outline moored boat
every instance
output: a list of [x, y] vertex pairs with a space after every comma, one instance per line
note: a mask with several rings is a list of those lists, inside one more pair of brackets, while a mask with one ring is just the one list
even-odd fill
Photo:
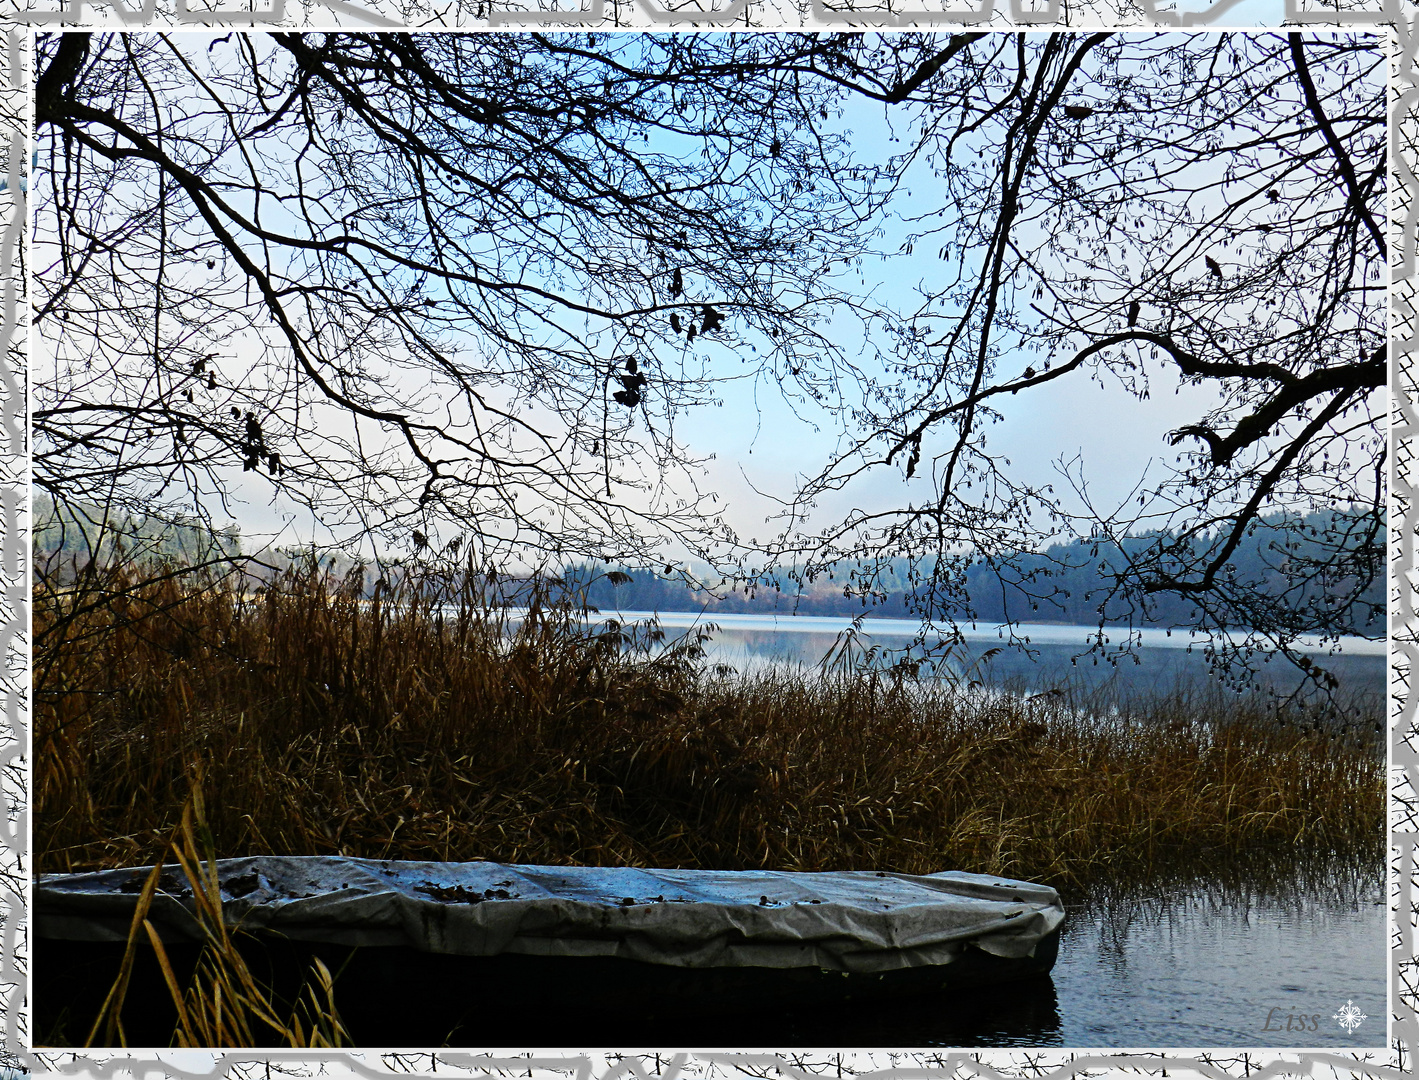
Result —
[[[374, 1046], [441, 1045], [447, 1035], [483, 1045], [523, 1045], [467, 1031], [470, 1016], [484, 1029], [530, 1002], [540, 1013], [633, 1008], [642, 1016], [724, 1013], [949, 991], [1040, 976], [1053, 966], [1065, 910], [1053, 888], [1009, 879], [958, 872], [918, 875], [865, 871], [819, 873], [534, 866], [486, 862], [442, 863], [323, 857], [252, 857], [218, 861], [224, 922], [247, 931], [273, 984], [296, 979], [311, 955], [321, 956], [336, 975], [336, 1000], [358, 1042]], [[150, 867], [41, 877], [35, 887], [36, 1012], [75, 1008], [82, 983], [101, 1002], [128, 935], [135, 905]], [[149, 916], [176, 962], [195, 958], [201, 939], [188, 881], [167, 867]], [[379, 1009], [366, 1007], [377, 991]]]

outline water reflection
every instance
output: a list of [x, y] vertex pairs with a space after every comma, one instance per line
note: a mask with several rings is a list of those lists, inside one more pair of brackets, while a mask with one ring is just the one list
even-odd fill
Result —
[[[1379, 868], [1286, 868], [1283, 863], [1272, 868], [1269, 887], [1260, 888], [1220, 877], [1217, 881], [1129, 896], [1100, 897], [1071, 909], [1053, 978], [1060, 989], [1061, 1035], [1070, 1046], [1155, 1046], [1382, 1047], [1386, 1044], [1387, 910]], [[1335, 1016], [1348, 1002], [1366, 1018], [1357, 1026], [1345, 1028]]]
[[1058, 993], [1052, 976], [1043, 976], [1021, 982], [884, 1002], [852, 1003], [811, 1010], [786, 1009], [745, 1018], [719, 1017], [712, 1031], [696, 1030], [687, 1044], [731, 1048], [858, 1049], [1043, 1046], [1064, 1044]]
[[[1016, 631], [1030, 642], [1026, 651], [1010, 646], [993, 629], [974, 632], [952, 651], [947, 666], [953, 677], [1035, 694], [1054, 688], [1126, 696], [1216, 683], [1201, 645], [1184, 636], [1150, 628], [1139, 632], [1139, 643], [1131, 653], [1120, 655], [1116, 648], [1127, 635], [1122, 630], [1111, 635], [1104, 653], [1089, 653], [1088, 640], [1097, 627], [1022, 624]], [[708, 661], [746, 673], [773, 663], [814, 667], [832, 650], [848, 620], [808, 617], [774, 619], [769, 616], [735, 615], [714, 620], [715, 631], [705, 644]], [[1384, 642], [1346, 641], [1344, 653], [1320, 656], [1319, 663], [1338, 678], [1344, 691], [1379, 698], [1384, 692], [1386, 673]], [[898, 651], [911, 646], [919, 626], [906, 620], [870, 620], [865, 622], [863, 646]], [[1285, 693], [1300, 685], [1301, 673], [1286, 661], [1254, 658], [1259, 685]], [[655, 617], [670, 639], [706, 625], [705, 617], [686, 613], [662, 613]], [[616, 616], [630, 622], [652, 618], [649, 612], [625, 612]]]

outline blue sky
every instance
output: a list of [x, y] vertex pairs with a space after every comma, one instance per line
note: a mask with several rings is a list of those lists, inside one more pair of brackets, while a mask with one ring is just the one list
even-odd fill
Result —
[[[1167, 445], [1163, 435], [1206, 414], [1219, 398], [1207, 387], [1181, 386], [1172, 369], [1154, 369], [1151, 399], [1143, 403], [1113, 381], [1093, 382], [1082, 373], [1017, 396], [994, 400], [1005, 419], [990, 428], [990, 447], [1011, 459], [1011, 476], [1038, 486], [1054, 485], [1071, 509], [1081, 510], [1058, 466], [1061, 459], [1078, 463], [1097, 510], [1111, 510], [1128, 501], [1146, 475], [1159, 473], [1163, 457], [1172, 463], [1179, 451]], [[772, 380], [728, 349], [701, 338], [701, 348], [722, 370], [745, 376], [722, 386], [723, 407], [688, 412], [677, 423], [676, 433], [697, 453], [717, 455], [710, 467], [715, 489], [727, 500], [730, 523], [746, 538], [762, 539], [776, 530], [764, 520], [781, 508], [773, 500], [789, 498], [800, 480], [821, 470], [844, 434], [835, 412], [802, 402], [791, 409]], [[904, 228], [898, 223], [878, 245], [885, 258], [864, 260], [861, 284], [856, 271], [844, 275], [843, 287], [873, 291], [874, 298], [902, 311], [914, 311], [921, 303], [917, 285], [943, 272], [934, 252], [939, 240], [920, 244], [912, 256], [895, 253]], [[819, 524], [840, 520], [851, 510], [889, 509], [928, 498], [933, 490], [929, 468], [908, 481], [899, 465], [879, 468], [835, 496], [820, 500]], [[861, 101], [850, 105], [841, 127], [852, 133], [855, 154], [862, 160], [880, 160], [903, 148], [892, 144], [878, 104]], [[920, 168], [902, 185], [913, 197], [893, 203], [898, 212], [923, 213], [938, 182], [926, 168]], [[863, 349], [854, 359], [867, 366], [871, 348], [858, 324], [844, 320], [834, 336], [842, 344]], [[1002, 361], [999, 376], [1011, 375], [1009, 358]], [[938, 332], [947, 324], [938, 318], [928, 320]], [[1021, 357], [1017, 367], [1021, 372], [1032, 361]]]
[[[1125, 501], [1149, 472], [1174, 459], [1177, 451], [1165, 444], [1163, 434], [1201, 416], [1216, 399], [1203, 388], [1181, 387], [1165, 372], [1157, 377], [1150, 401], [1142, 403], [1115, 384], [1069, 378], [1005, 401], [1005, 420], [991, 431], [991, 446], [1011, 459], [1012, 475], [1038, 486], [1053, 484], [1060, 493], [1068, 489], [1058, 463], [1077, 460], [1097, 510], [1107, 513]], [[675, 433], [696, 455], [712, 456], [706, 488], [719, 492], [728, 508], [727, 518], [744, 538], [764, 538], [776, 530], [764, 520], [778, 508], [774, 500], [790, 498], [799, 480], [818, 471], [830, 457], [842, 433], [838, 416], [819, 407], [801, 406], [797, 414], [784, 402], [772, 380], [754, 376], [753, 356], [741, 356], [705, 337], [697, 345], [722, 372], [744, 377], [721, 384], [722, 407], [700, 407], [679, 417]], [[907, 482], [898, 468], [881, 468], [867, 479], [822, 502], [819, 523], [839, 519], [849, 510], [897, 507], [930, 491], [929, 469]], [[865, 260], [862, 272], [879, 297], [907, 311], [917, 306], [912, 285], [936, 263], [894, 256], [890, 262]], [[282, 530], [285, 511], [267, 504], [270, 489], [259, 482], [248, 487], [241, 525], [245, 535], [284, 531], [278, 542], [289, 543], [311, 537], [311, 522], [294, 519]], [[892, 152], [876, 106], [859, 102], [842, 121], [854, 133], [854, 149], [868, 160]], [[1268, 10], [1279, 20], [1282, 5], [1249, 0], [1228, 10], [1228, 22], [1261, 21]], [[926, 174], [911, 181], [919, 200], [930, 198], [931, 178]], [[844, 324], [843, 339], [860, 331]]]

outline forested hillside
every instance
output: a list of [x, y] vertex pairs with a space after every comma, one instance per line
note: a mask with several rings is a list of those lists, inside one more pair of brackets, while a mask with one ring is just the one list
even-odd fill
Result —
[[171, 558], [183, 563], [194, 564], [219, 556], [233, 556], [240, 553], [240, 534], [232, 527], [215, 533], [194, 519], [187, 524], [107, 514], [101, 508], [82, 503], [68, 502], [59, 507], [46, 495], [36, 492], [33, 498], [33, 542], [36, 562], [39, 566], [76, 561], [82, 566], [93, 560], [101, 564], [112, 561], [119, 551], [128, 559]]
[[[911, 584], [906, 559], [891, 560], [878, 593], [864, 597], [844, 588], [844, 575], [829, 575], [801, 585], [787, 578], [745, 586], [702, 582], [691, 585], [656, 568], [618, 568], [617, 585], [604, 568], [577, 567], [567, 577], [586, 584], [588, 602], [603, 610], [747, 612], [789, 612], [818, 615], [855, 615], [865, 611], [877, 617], [953, 617], [991, 624], [1013, 621], [1082, 624], [1129, 622], [1157, 626], [1192, 625], [1198, 621], [1196, 608], [1188, 599], [1174, 594], [1160, 594], [1146, 612], [1131, 610], [1112, 594], [1117, 570], [1128, 564], [1124, 556], [1157, 542], [1159, 533], [1123, 538], [1121, 545], [1084, 539], [1053, 545], [1040, 554], [1016, 556], [1008, 565], [971, 564], [963, 582], [970, 603], [956, 611], [924, 611], [921, 597]], [[1384, 551], [1385, 536], [1363, 537], [1344, 534], [1331, 517], [1312, 514], [1298, 530], [1295, 519], [1274, 515], [1263, 519], [1230, 559], [1229, 569], [1238, 581], [1251, 583], [1258, 593], [1296, 607], [1323, 604], [1344, 605], [1357, 633], [1383, 635], [1385, 610], [1382, 575], [1357, 593], [1353, 577], [1315, 573], [1313, 566], [1337, 562], [1328, 556], [1341, 546], [1356, 566]]]

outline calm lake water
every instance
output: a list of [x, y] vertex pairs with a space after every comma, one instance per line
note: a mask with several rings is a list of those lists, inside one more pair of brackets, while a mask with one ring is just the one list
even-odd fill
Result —
[[[1057, 686], [1139, 692], [1216, 683], [1202, 649], [1206, 639], [1160, 629], [1133, 630], [1133, 656], [1118, 656], [1118, 646], [1130, 638], [1126, 628], [1106, 628], [1103, 654], [1089, 650], [1098, 627], [1049, 624], [1016, 624], [1016, 636], [1028, 644], [1024, 650], [1009, 646], [1005, 630], [994, 626], [964, 627], [965, 649], [953, 655], [952, 668], [959, 675], [1036, 694]], [[631, 623], [655, 618], [671, 638], [711, 623], [717, 628], [707, 644], [709, 662], [728, 664], [743, 672], [774, 662], [816, 667], [853, 620], [845, 617], [719, 614], [712, 617], [698, 613], [627, 611], [602, 613], [600, 617]], [[1386, 676], [1386, 643], [1347, 638], [1338, 646], [1301, 642], [1317, 662], [1338, 677], [1344, 689], [1383, 699]], [[862, 646], [901, 650], [910, 645], [920, 630], [920, 622], [902, 619], [866, 619], [863, 624]], [[1300, 682], [1300, 673], [1283, 659], [1268, 663], [1256, 658], [1261, 685], [1288, 691]], [[1001, 651], [986, 659], [983, 654], [996, 647]]]
[[[1180, 893], [1071, 909], [1054, 972], [1037, 982], [982, 990], [964, 999], [946, 997], [746, 1017], [688, 1020], [682, 1032], [624, 1032], [627, 1037], [704, 1047], [827, 1048], [1062, 1046], [1081, 1048], [1325, 1047], [1374, 1048], [1386, 1046], [1389, 917], [1381, 877], [1350, 872], [1292, 889], [1285, 899], [1201, 886]], [[1200, 644], [1177, 632], [1145, 630], [1138, 634], [1137, 663], [1126, 657], [1116, 667], [1086, 652], [1093, 627], [1042, 625], [1017, 626], [1036, 655], [1005, 649], [980, 670], [987, 682], [1030, 693], [1062, 685], [1127, 692], [1206, 686], [1211, 678]], [[768, 663], [816, 665], [851, 621], [845, 618], [718, 615], [712, 620], [719, 628], [707, 645], [710, 660], [746, 671]], [[1384, 643], [1349, 640], [1338, 654], [1315, 656], [1341, 679], [1343, 688], [1383, 699], [1387, 667]], [[866, 644], [901, 649], [918, 632], [916, 621], [868, 619]], [[1005, 643], [996, 627], [965, 631], [970, 655], [960, 658], [964, 669], [987, 649]], [[672, 635], [708, 621], [691, 613], [659, 613], [659, 624]], [[1281, 690], [1294, 686], [1298, 676], [1279, 662], [1262, 666], [1266, 684]], [[1336, 1018], [1344, 1008], [1365, 1017], [1349, 1029]], [[632, 622], [652, 617], [645, 611], [602, 614]], [[1108, 644], [1115, 645], [1127, 635], [1119, 630]]]

